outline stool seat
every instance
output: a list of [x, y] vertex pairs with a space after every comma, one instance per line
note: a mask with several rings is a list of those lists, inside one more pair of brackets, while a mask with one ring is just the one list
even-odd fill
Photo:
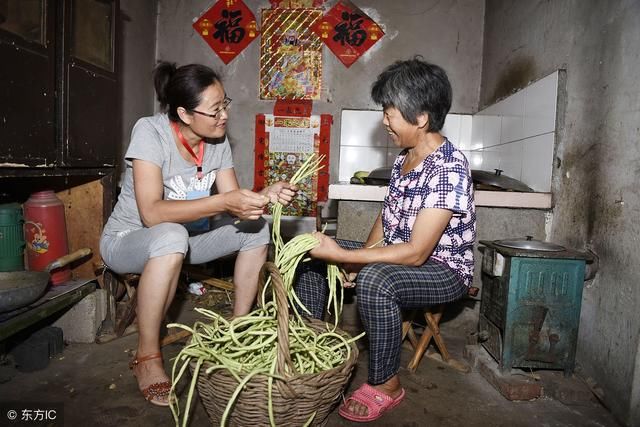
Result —
[[[443, 338], [440, 332], [439, 325], [446, 303], [425, 308], [421, 311], [426, 323], [425, 328], [418, 340], [413, 328], [412, 321], [418, 310], [411, 311], [402, 325], [402, 340], [408, 338], [414, 350], [412, 357], [407, 367], [410, 372], [416, 371], [423, 356], [432, 339], [435, 343], [442, 357], [442, 361], [457, 370], [466, 373], [470, 372], [470, 367], [464, 363], [457, 360], [451, 357], [447, 349]], [[474, 287], [470, 287], [468, 293], [471, 296], [477, 296], [479, 288]]]

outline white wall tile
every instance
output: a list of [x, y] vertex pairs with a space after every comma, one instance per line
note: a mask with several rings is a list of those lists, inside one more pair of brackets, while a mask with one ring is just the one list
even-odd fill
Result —
[[401, 151], [401, 149], [396, 147], [389, 147], [387, 151], [386, 162], [386, 166], [392, 167], [394, 163], [397, 156]]
[[470, 150], [477, 150], [483, 148], [484, 125], [487, 116], [475, 114], [472, 118], [471, 141]]
[[445, 121], [444, 125], [441, 131], [442, 135], [446, 136], [449, 140], [454, 146], [459, 147], [459, 139], [460, 131], [461, 115], [457, 114], [448, 114]]
[[522, 91], [520, 91], [501, 101], [502, 107], [501, 133], [500, 142], [505, 143], [516, 141], [524, 138], [524, 95]]
[[[472, 116], [452, 113], [447, 116], [442, 132], [455, 145], [465, 153], [472, 169], [492, 170], [501, 169], [505, 175], [522, 181], [537, 191], [550, 192], [553, 155], [558, 76], [556, 72]], [[339, 181], [348, 181], [356, 170], [371, 170], [384, 166], [391, 166], [400, 150], [394, 146], [382, 124], [382, 111], [342, 110]]]
[[468, 160], [470, 169], [483, 169], [483, 152], [479, 151], [461, 150], [467, 159]]
[[465, 152], [472, 168], [486, 170], [501, 169], [503, 174], [522, 181], [537, 191], [550, 192], [553, 158], [555, 123], [557, 96], [558, 73], [555, 72], [524, 89], [481, 111], [471, 117], [470, 128], [466, 127], [463, 117], [460, 123], [460, 148]]
[[523, 158], [527, 160], [523, 162], [522, 181], [536, 191], [548, 192], [551, 191], [551, 182], [555, 133], [553, 132], [526, 139], [523, 142]]
[[498, 102], [487, 107], [477, 113], [478, 115], [493, 116], [498, 116], [502, 114], [502, 103]]
[[522, 175], [523, 153], [523, 142], [514, 142], [495, 147], [499, 157], [499, 164], [498, 169], [501, 169], [503, 174], [516, 179], [520, 180]]
[[557, 98], [558, 71], [534, 83], [526, 88], [524, 106], [524, 128], [525, 136], [529, 137], [555, 131], [555, 125]]
[[481, 167], [472, 166], [472, 168], [490, 171], [497, 169], [501, 170], [503, 174], [516, 179], [520, 179], [522, 174], [522, 166], [523, 146], [522, 141], [485, 148], [481, 150], [471, 152], [476, 154], [480, 154], [482, 158], [471, 158], [474, 163], [481, 163]]
[[483, 143], [483, 147], [489, 147], [499, 145], [501, 140], [501, 116], [483, 116], [483, 134], [482, 139]]
[[498, 147], [492, 147], [487, 149], [483, 149], [480, 153], [482, 153], [482, 170], [491, 171], [495, 169], [501, 169], [500, 164], [500, 154], [496, 148]]
[[462, 150], [467, 150], [471, 149], [472, 131], [472, 115], [461, 115], [460, 130], [458, 148]]
[[387, 161], [387, 147], [369, 147], [347, 146], [340, 146], [340, 153], [339, 176], [339, 182], [348, 182], [355, 171], [370, 171], [379, 167], [385, 166]]
[[388, 143], [388, 135], [382, 123], [383, 114], [382, 111], [354, 110], [342, 110], [341, 117], [340, 142], [340, 146], [364, 146], [385, 147]]
[[484, 168], [483, 164], [484, 164], [483, 158], [484, 160], [484, 154], [481, 152], [472, 152], [470, 157], [468, 158], [470, 162], [470, 167], [473, 169], [482, 169]]

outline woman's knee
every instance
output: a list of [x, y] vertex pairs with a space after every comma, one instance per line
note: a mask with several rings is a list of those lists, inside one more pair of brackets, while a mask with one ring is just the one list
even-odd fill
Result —
[[161, 223], [150, 228], [153, 233], [153, 238], [150, 247], [150, 257], [158, 257], [176, 253], [187, 254], [189, 234], [185, 227], [180, 224], [174, 223]]
[[356, 282], [357, 284], [357, 292], [359, 296], [372, 295], [379, 295], [387, 293], [391, 287], [389, 275], [385, 273], [385, 264], [377, 263], [373, 263], [365, 266], [361, 269], [357, 276]]
[[240, 223], [239, 230], [242, 234], [241, 247], [238, 249], [242, 251], [269, 244], [270, 240], [270, 232], [268, 222], [263, 218], [259, 218], [258, 220], [252, 221], [244, 221]]

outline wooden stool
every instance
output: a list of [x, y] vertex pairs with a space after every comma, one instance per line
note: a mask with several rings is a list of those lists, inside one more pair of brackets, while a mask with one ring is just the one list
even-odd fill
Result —
[[120, 337], [123, 335], [127, 327], [132, 323], [136, 316], [137, 298], [137, 289], [136, 287], [140, 278], [140, 274], [133, 274], [129, 273], [124, 275], [118, 275], [112, 272], [111, 272], [114, 278], [120, 281], [124, 284], [128, 298], [128, 299], [124, 304], [124, 309], [121, 315], [116, 317], [117, 319], [115, 329], [116, 336]]
[[[96, 342], [105, 343], [130, 333], [137, 332], [137, 329], [129, 328], [136, 317], [137, 299], [137, 285], [141, 275], [132, 273], [118, 274], [103, 264], [94, 265], [95, 273], [102, 277], [103, 286], [107, 293], [107, 315], [100, 328]], [[201, 272], [194, 266], [184, 265], [182, 271], [187, 277], [228, 292], [233, 292], [233, 285], [227, 281], [211, 277]], [[189, 336], [190, 332], [183, 330], [168, 334], [161, 339], [160, 346], [162, 347]], [[126, 292], [128, 298], [122, 301]]]
[[[433, 338], [442, 358], [442, 361], [457, 370], [466, 373], [470, 372], [470, 366], [451, 357], [447, 349], [443, 338], [440, 333], [439, 324], [446, 304], [442, 304], [426, 308], [422, 311], [426, 322], [425, 328], [419, 340], [418, 340], [412, 326], [412, 322], [417, 310], [411, 312], [407, 320], [403, 321], [402, 328], [402, 340], [408, 338], [411, 344], [414, 349], [414, 353], [407, 367], [410, 372], [415, 372], [428, 346]], [[475, 287], [469, 289], [468, 295], [472, 296], [476, 296], [479, 289]]]
[[[136, 316], [137, 296], [136, 286], [141, 275], [135, 274], [119, 274], [114, 272], [103, 264], [97, 268], [96, 274], [99, 271], [102, 278], [103, 286], [107, 293], [107, 315], [100, 328], [99, 334], [95, 340], [99, 343], [104, 343], [123, 336], [128, 326], [131, 325]], [[125, 292], [128, 297], [126, 301], [119, 301], [124, 307], [118, 311], [119, 300], [124, 297]]]
[[444, 362], [447, 363], [451, 359], [439, 329], [439, 323], [444, 309], [444, 305], [438, 305], [436, 306], [427, 308], [423, 312], [426, 323], [424, 331], [418, 340], [412, 326], [412, 318], [416, 313], [415, 311], [411, 312], [408, 320], [403, 321], [403, 341], [407, 336], [414, 350], [413, 355], [407, 367], [411, 372], [415, 372], [428, 346], [433, 338]]

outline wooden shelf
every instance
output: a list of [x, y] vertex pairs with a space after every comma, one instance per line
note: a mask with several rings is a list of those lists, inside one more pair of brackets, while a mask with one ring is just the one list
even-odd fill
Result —
[[86, 296], [95, 291], [97, 282], [93, 279], [86, 279], [82, 280], [74, 280], [58, 286], [52, 287], [39, 299], [35, 302], [25, 307], [8, 312], [0, 314], [0, 341], [1, 341], [22, 330], [42, 320], [47, 318], [60, 311], [75, 304]]
[[0, 178], [19, 178], [32, 177], [36, 178], [49, 177], [93, 176], [98, 177], [106, 176], [114, 171], [114, 167], [110, 166], [97, 168], [74, 168], [46, 167], [10, 166], [4, 166], [0, 164]]

